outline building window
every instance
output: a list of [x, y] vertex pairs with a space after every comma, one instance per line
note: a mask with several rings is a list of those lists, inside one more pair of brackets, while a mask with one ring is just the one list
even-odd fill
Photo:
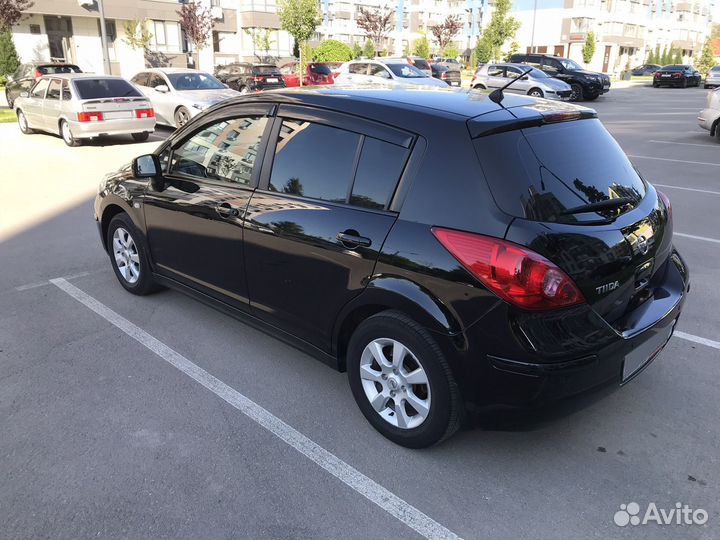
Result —
[[161, 52], [181, 52], [181, 36], [180, 27], [178, 23], [170, 21], [159, 21], [155, 20], [153, 23], [153, 31], [152, 46], [154, 50]]
[[41, 28], [39, 24], [29, 24], [30, 34], [40, 34], [41, 32]]

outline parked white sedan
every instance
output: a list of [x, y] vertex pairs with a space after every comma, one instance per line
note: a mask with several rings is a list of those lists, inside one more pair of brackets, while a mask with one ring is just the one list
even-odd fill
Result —
[[158, 123], [178, 128], [184, 125], [203, 110], [221, 101], [240, 95], [237, 91], [230, 89], [212, 75], [198, 70], [177, 68], [151, 68], [143, 71], [134, 76], [131, 80], [150, 100], [156, 112]]
[[429, 76], [403, 59], [388, 59], [384, 60], [362, 60], [346, 62], [337, 70], [335, 78], [335, 85], [370, 85], [374, 84], [388, 86], [432, 86], [448, 89], [447, 83]]

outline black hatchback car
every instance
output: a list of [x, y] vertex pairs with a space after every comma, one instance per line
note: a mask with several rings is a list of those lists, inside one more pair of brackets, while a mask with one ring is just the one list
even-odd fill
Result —
[[66, 63], [35, 62], [22, 64], [18, 67], [15, 73], [8, 77], [8, 82], [5, 89], [6, 98], [9, 108], [12, 108], [15, 100], [19, 97], [22, 92], [29, 92], [31, 88], [43, 75], [56, 74], [81, 73], [81, 69], [77, 65]]
[[653, 87], [668, 86], [683, 88], [690, 86], [698, 87], [702, 79], [701, 74], [690, 65], [680, 65], [675, 64], [664, 66], [655, 72], [653, 78]]
[[656, 357], [672, 334], [689, 288], [688, 270], [672, 243], [672, 210], [667, 197], [642, 178], [591, 109], [519, 96], [432, 90], [327, 88], [259, 94], [228, 100], [197, 116], [153, 152], [103, 179], [95, 203], [95, 215], [104, 247], [120, 284], [133, 294], [147, 294], [162, 285], [181, 290], [289, 341], [337, 369], [347, 371], [351, 390], [363, 414], [380, 433], [403, 446], [422, 447], [444, 440], [459, 428], [467, 411], [528, 410], [601, 387], [620, 386], [634, 377]]
[[552, 55], [540, 54], [513, 54], [509, 61], [513, 63], [524, 63], [541, 70], [552, 77], [557, 78], [567, 83], [571, 88], [572, 93], [570, 99], [572, 101], [595, 100], [601, 95], [608, 92], [611, 86], [610, 77], [605, 74], [586, 70], [573, 60]]
[[216, 67], [215, 71], [215, 75], [219, 80], [233, 89], [241, 93], [254, 92], [273, 89], [284, 88], [285, 84], [283, 76], [279, 68], [271, 64], [235, 63]]

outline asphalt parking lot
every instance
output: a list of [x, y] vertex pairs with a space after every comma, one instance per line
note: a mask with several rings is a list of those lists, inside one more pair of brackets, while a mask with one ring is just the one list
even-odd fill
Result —
[[[620, 390], [576, 412], [536, 426], [465, 430], [440, 446], [419, 452], [396, 446], [376, 433], [357, 409], [343, 375], [279, 341], [173, 291], [140, 298], [128, 294], [118, 285], [100, 243], [92, 216], [92, 198], [102, 174], [151, 149], [169, 132], [160, 131], [146, 144], [114, 139], [79, 148], [66, 148], [61, 139], [45, 135], [22, 136], [15, 125], [0, 125], [0, 269], [0, 537], [365, 538], [710, 538], [720, 537], [720, 437], [718, 381], [720, 377], [720, 289], [716, 283], [720, 261], [720, 144], [697, 126], [696, 115], [705, 104], [705, 90], [636, 88], [615, 89], [591, 105], [644, 176], [670, 197], [674, 211], [675, 243], [691, 269], [692, 289], [675, 337], [644, 374]], [[613, 515], [630, 501], [672, 510], [678, 502], [709, 513], [706, 525], [615, 525]]]

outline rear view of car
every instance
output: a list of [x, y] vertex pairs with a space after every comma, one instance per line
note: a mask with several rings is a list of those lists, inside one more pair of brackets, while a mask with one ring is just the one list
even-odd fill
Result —
[[708, 72], [705, 79], [704, 84], [705, 89], [711, 88], [715, 88], [720, 86], [720, 64], [711, 68]]
[[720, 88], [716, 88], [715, 90], [708, 92], [707, 99], [707, 107], [700, 111], [698, 118], [699, 126], [709, 131], [711, 135], [715, 137], [720, 141]]
[[460, 71], [452, 70], [447, 66], [435, 63], [431, 65], [432, 75], [435, 78], [445, 82], [450, 86], [461, 86], [461, 75]]
[[689, 65], [675, 64], [664, 66], [653, 74], [653, 87], [657, 88], [663, 86], [677, 87], [684, 88], [691, 86], [699, 86], [701, 79], [701, 75]]
[[43, 76], [28, 94], [18, 98], [15, 105], [21, 130], [26, 133], [36, 130], [59, 134], [68, 146], [76, 146], [88, 139], [100, 136], [130, 134], [137, 141], [145, 141], [154, 129], [156, 120], [154, 111], [148, 99], [131, 84], [120, 77], [83, 75]]
[[29, 63], [27, 64], [22, 64], [12, 75], [8, 76], [8, 82], [5, 89], [6, 100], [9, 108], [13, 108], [14, 101], [23, 91], [28, 91], [42, 75], [57, 74], [82, 73], [81, 69], [76, 64], [60, 63]]
[[306, 75], [302, 83], [309, 86], [334, 84], [335, 80], [334, 78], [333, 67], [327, 63], [310, 63], [307, 67]]

